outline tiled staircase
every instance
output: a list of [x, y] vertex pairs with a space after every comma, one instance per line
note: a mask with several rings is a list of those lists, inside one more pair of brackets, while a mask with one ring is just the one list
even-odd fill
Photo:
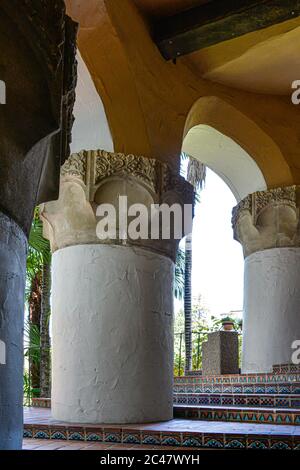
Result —
[[168, 422], [137, 425], [116, 425], [92, 424], [88, 425], [63, 423], [54, 420], [51, 416], [51, 400], [38, 399], [34, 401], [35, 408], [25, 409], [24, 437], [29, 438], [50, 440], [81, 441], [106, 443], [133, 444], [137, 449], [143, 446], [172, 446], [189, 448], [272, 449], [287, 449], [300, 450], [300, 369], [295, 366], [275, 366], [272, 374], [230, 375], [203, 377], [199, 371], [184, 377], [176, 377], [174, 389], [174, 419]]
[[174, 395], [174, 416], [180, 418], [201, 420], [258, 423], [265, 424], [279, 424], [300, 425], [300, 371], [294, 366], [275, 366], [272, 374], [260, 374], [217, 376], [205, 377], [198, 374], [175, 378]]

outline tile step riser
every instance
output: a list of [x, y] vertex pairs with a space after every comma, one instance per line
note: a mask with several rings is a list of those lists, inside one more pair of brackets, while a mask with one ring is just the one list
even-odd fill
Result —
[[255, 407], [288, 408], [300, 409], [300, 398], [290, 398], [288, 395], [283, 397], [277, 396], [267, 398], [262, 395], [250, 395], [252, 394], [241, 396], [236, 395], [228, 396], [218, 396], [211, 394], [204, 396], [200, 394], [195, 394], [187, 396], [183, 394], [174, 394], [174, 404], [189, 405], [196, 405], [225, 406], [241, 406], [246, 407], [250, 406]]
[[226, 385], [212, 385], [210, 386], [198, 384], [190, 385], [192, 384], [184, 384], [174, 386], [174, 393], [214, 393], [221, 394], [223, 393], [240, 394], [300, 394], [300, 383], [297, 384], [273, 385], [246, 386], [236, 385], [232, 386]]
[[282, 414], [278, 413], [263, 413], [255, 412], [225, 411], [221, 412], [216, 410], [211, 410], [183, 409], [179, 409], [175, 407], [174, 410], [174, 418], [185, 419], [189, 419], [203, 421], [212, 421], [243, 423], [268, 424], [300, 426], [300, 415], [286, 413]]
[[262, 375], [240, 375], [208, 376], [189, 376], [175, 377], [174, 380], [175, 385], [186, 384], [205, 384], [209, 385], [218, 384], [240, 384], [238, 385], [249, 384], [257, 385], [264, 384], [277, 384], [296, 383], [300, 383], [300, 374], [271, 375], [264, 374]]
[[175, 432], [132, 432], [131, 435], [128, 431], [114, 432], [112, 430], [100, 429], [88, 430], [84, 428], [75, 429], [76, 431], [62, 427], [55, 426], [55, 428], [47, 427], [43, 426], [34, 428], [34, 427], [25, 425], [24, 430], [24, 438], [65, 440], [74, 441], [101, 442], [127, 444], [151, 445], [166, 446], [175, 446], [191, 448], [206, 448], [257, 449], [277, 449], [300, 450], [300, 436], [272, 436], [269, 434], [249, 435], [240, 433], [232, 434], [211, 434], [200, 432], [181, 433]]

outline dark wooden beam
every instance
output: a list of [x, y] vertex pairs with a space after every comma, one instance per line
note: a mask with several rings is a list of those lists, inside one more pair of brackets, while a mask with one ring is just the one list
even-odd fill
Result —
[[191, 53], [224, 41], [292, 19], [300, 15], [300, 0], [210, 0], [208, 3], [173, 16], [162, 19], [154, 24], [153, 37], [161, 53], [166, 60], [175, 59], [180, 56]]

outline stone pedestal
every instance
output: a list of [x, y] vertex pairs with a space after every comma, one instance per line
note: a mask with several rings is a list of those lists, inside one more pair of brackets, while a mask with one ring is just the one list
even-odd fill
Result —
[[173, 415], [173, 283], [174, 260], [179, 239], [142, 239], [124, 238], [118, 221], [113, 239], [111, 232], [105, 240], [97, 238], [97, 206], [110, 203], [117, 208], [119, 196], [127, 196], [128, 206], [142, 202], [147, 209], [151, 204], [164, 202], [169, 205], [175, 202], [181, 204], [193, 202], [193, 190], [183, 179], [171, 174], [168, 167], [156, 160], [97, 151], [73, 154], [63, 167], [59, 202], [45, 204], [42, 211], [45, 234], [49, 238], [53, 252], [53, 336], [52, 416], [56, 419], [70, 422], [93, 423], [139, 423], [172, 419]]
[[243, 349], [242, 373], [272, 372], [273, 365], [291, 363], [293, 351], [292, 343], [300, 338], [300, 314], [299, 310], [300, 300], [300, 249], [299, 216], [299, 187], [294, 186], [255, 193], [249, 196], [240, 203], [234, 211], [233, 222], [235, 233], [235, 238], [242, 243], [245, 256], [244, 298]]
[[229, 332], [223, 331], [219, 331], [208, 334], [208, 341], [202, 344], [202, 376], [211, 375], [238, 374], [239, 372], [239, 361], [238, 338], [238, 333], [230, 331]]

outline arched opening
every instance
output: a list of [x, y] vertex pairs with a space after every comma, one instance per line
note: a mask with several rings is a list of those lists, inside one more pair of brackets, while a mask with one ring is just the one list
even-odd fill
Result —
[[[251, 167], [251, 174], [258, 182], [262, 183], [261, 173], [268, 188], [289, 185], [293, 180], [291, 171], [280, 149], [271, 137], [254, 122], [251, 118], [223, 100], [215, 96], [201, 97], [192, 107], [187, 117], [183, 139], [183, 151], [188, 153], [192, 150], [194, 158], [198, 158], [205, 164], [224, 177], [238, 188], [241, 183], [237, 178]], [[221, 133], [224, 137], [221, 142], [225, 148], [233, 148], [236, 143], [244, 152], [239, 151], [239, 159], [234, 162], [232, 154], [227, 155], [227, 168], [224, 168], [225, 162], [217, 145], [212, 143], [212, 138], [209, 142], [212, 147], [210, 154], [210, 161], [207, 161], [206, 152], [202, 151], [199, 142], [208, 143], [209, 136], [208, 132], [204, 133], [208, 126]], [[232, 158], [231, 165], [238, 164], [239, 169], [233, 176], [229, 170], [229, 162]], [[250, 192], [262, 189], [254, 184], [250, 188]], [[230, 138], [231, 142], [225, 138]], [[245, 153], [249, 155], [247, 159]]]
[[[277, 163], [284, 167], [280, 153], [273, 141], [249, 119], [237, 110], [215, 97], [200, 99], [194, 106], [188, 116], [182, 148], [183, 153], [207, 166], [207, 186], [200, 194], [200, 202], [196, 206], [192, 241], [192, 290], [191, 329], [193, 333], [190, 337], [192, 344], [189, 353], [187, 343], [188, 337], [186, 332], [186, 354], [192, 354], [191, 368], [201, 368], [206, 376], [217, 372], [205, 370], [204, 340], [198, 333], [206, 328], [210, 332], [222, 328], [222, 318], [228, 317], [234, 320], [242, 320], [243, 300], [243, 274], [244, 264], [242, 248], [233, 238], [231, 223], [231, 212], [234, 206], [251, 193], [267, 190], [268, 182], [264, 174], [266, 154], [262, 150], [277, 154]], [[238, 118], [239, 126], [233, 125]], [[238, 369], [227, 373], [238, 373]]]
[[261, 190], [265, 190], [267, 187], [266, 182], [261, 170], [256, 163], [244, 149], [232, 139], [226, 136], [214, 128], [205, 124], [199, 124], [191, 129], [185, 137], [183, 145], [183, 151], [190, 156], [200, 161], [217, 174], [228, 185], [238, 202], [251, 193]]

